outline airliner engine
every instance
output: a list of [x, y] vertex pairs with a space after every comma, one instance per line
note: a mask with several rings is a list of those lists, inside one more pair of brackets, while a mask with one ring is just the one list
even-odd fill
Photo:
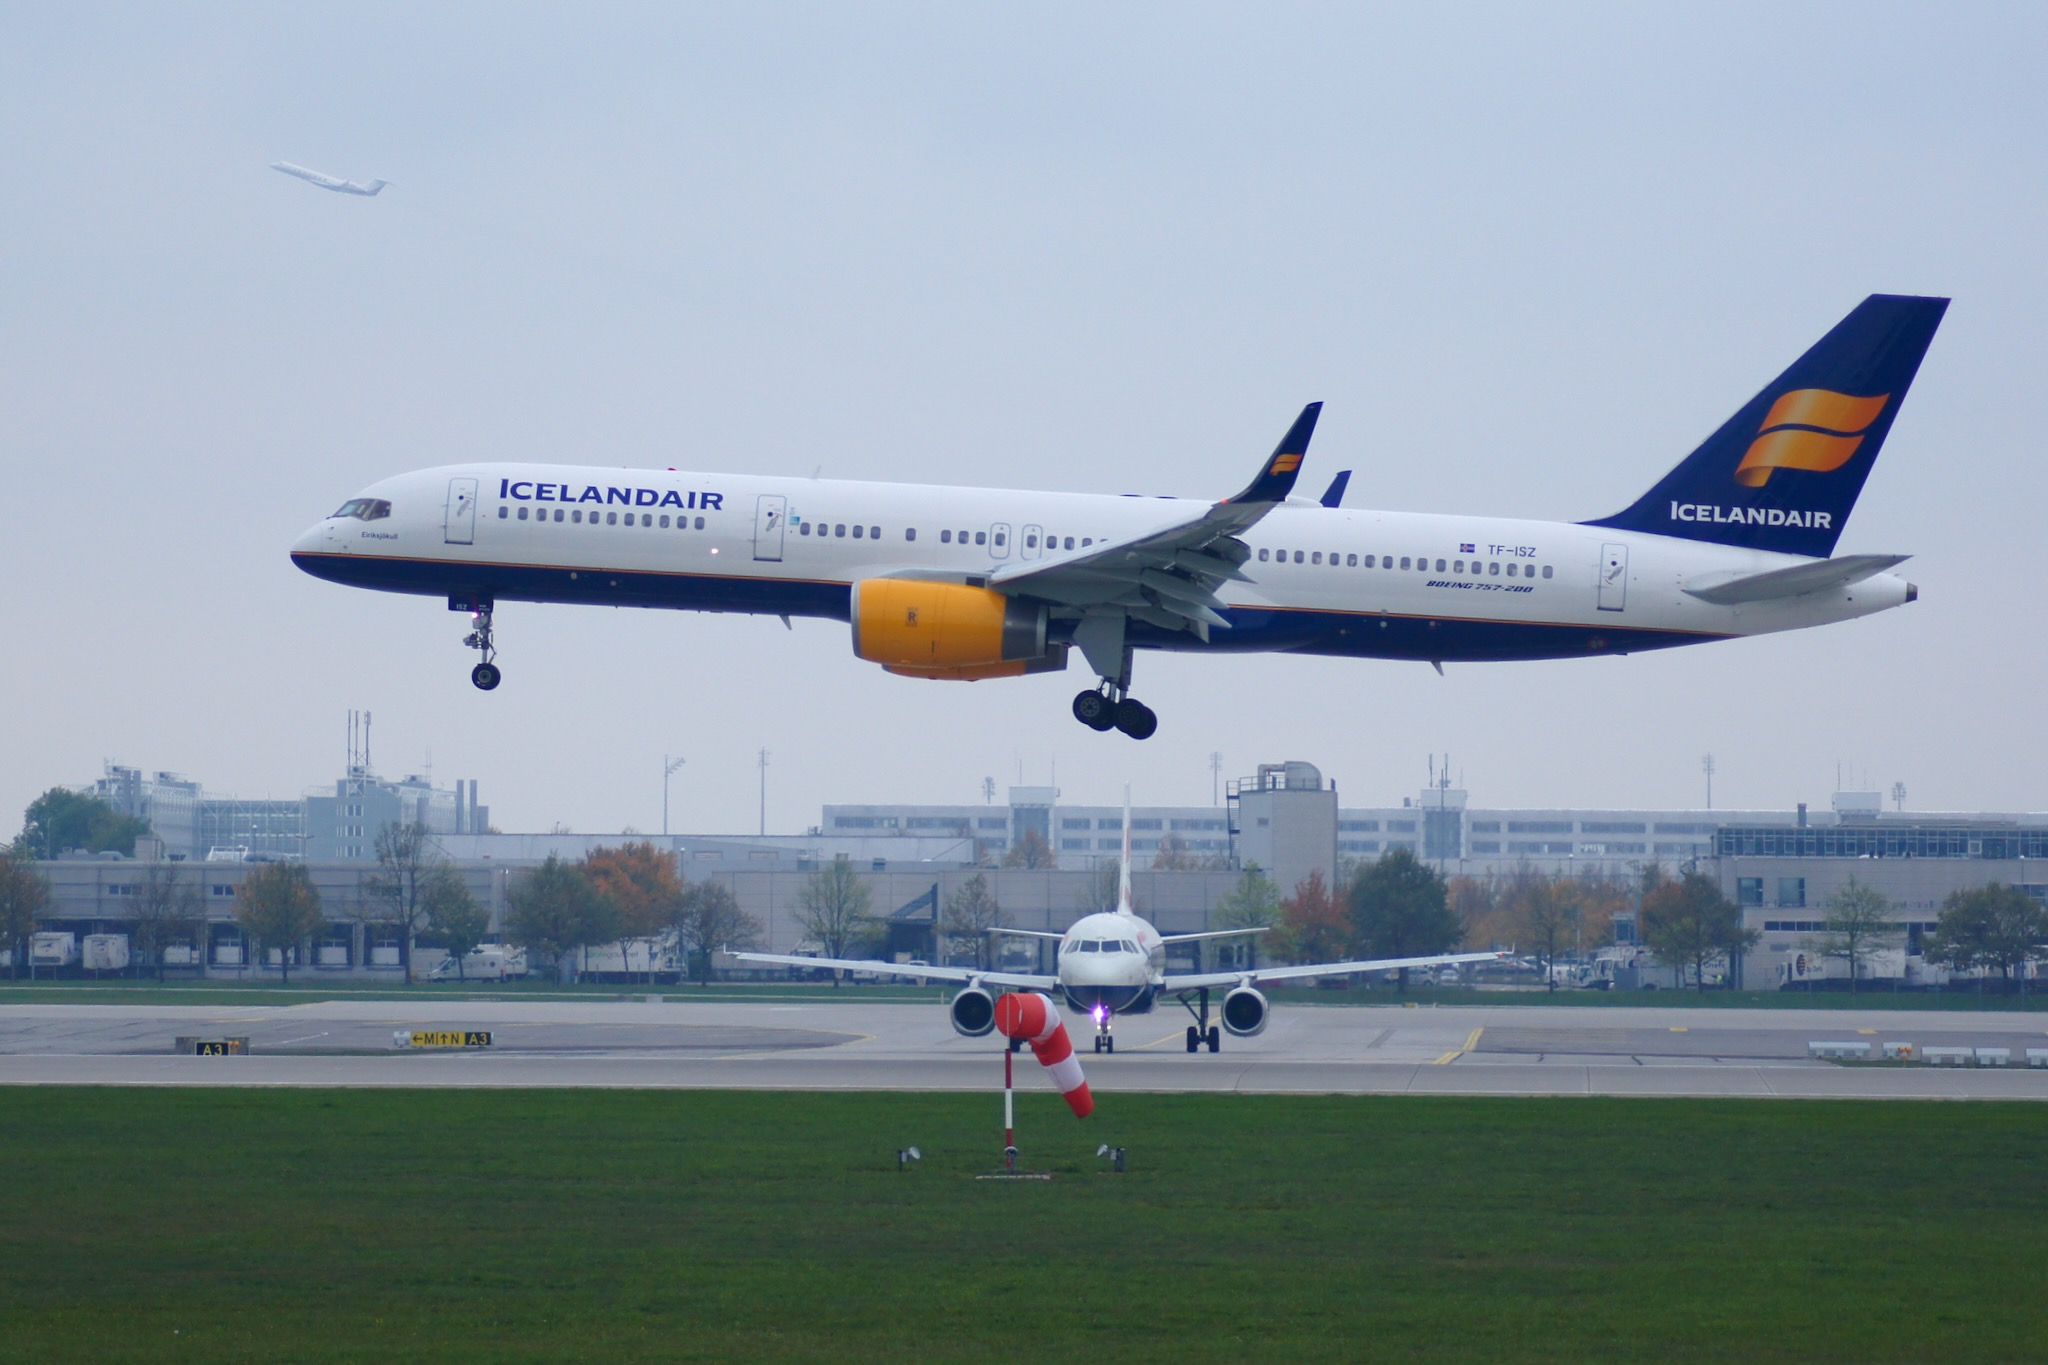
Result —
[[1268, 1002], [1261, 992], [1248, 985], [1242, 985], [1228, 992], [1222, 1003], [1222, 1022], [1225, 1029], [1234, 1036], [1248, 1037], [1261, 1033], [1268, 1022], [1270, 1011]]
[[990, 1033], [994, 1026], [995, 1002], [991, 995], [980, 986], [969, 985], [956, 994], [949, 1006], [949, 1019], [956, 1032], [967, 1037], [981, 1037]]
[[867, 579], [854, 584], [851, 602], [852, 641], [855, 654], [900, 675], [971, 681], [1065, 669], [1069, 646], [1047, 643], [1047, 606], [1022, 603], [993, 590], [960, 584], [902, 579]]

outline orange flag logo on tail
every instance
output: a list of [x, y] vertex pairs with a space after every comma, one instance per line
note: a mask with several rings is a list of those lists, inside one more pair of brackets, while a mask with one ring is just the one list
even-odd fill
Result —
[[1783, 468], [1827, 473], [1844, 465], [1862, 444], [1865, 432], [1882, 412], [1890, 394], [1858, 397], [1823, 389], [1800, 389], [1782, 394], [1773, 404], [1734, 474], [1735, 481], [1749, 487], [1762, 487], [1775, 469]]

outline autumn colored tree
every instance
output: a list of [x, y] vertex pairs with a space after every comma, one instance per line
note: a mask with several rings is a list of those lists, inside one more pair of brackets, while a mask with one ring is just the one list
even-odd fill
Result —
[[172, 944], [190, 944], [203, 920], [203, 910], [197, 889], [183, 873], [183, 864], [156, 860], [145, 866], [142, 880], [137, 884], [134, 896], [133, 956], [139, 971], [163, 978], [165, 949]]
[[506, 928], [508, 938], [554, 964], [559, 975], [572, 973], [575, 950], [619, 937], [617, 911], [610, 900], [597, 892], [578, 867], [551, 853], [540, 866], [527, 869], [514, 880], [507, 893], [508, 915]]
[[11, 973], [17, 977], [28, 958], [28, 946], [49, 900], [49, 888], [33, 857], [27, 854], [18, 841], [14, 850], [0, 854], [0, 947], [11, 951]]
[[1723, 895], [1713, 879], [1696, 871], [1686, 871], [1677, 881], [1661, 880], [1644, 898], [1641, 914], [1642, 941], [1663, 965], [1692, 970], [1697, 990], [1704, 992], [1708, 967], [1717, 962], [1729, 961], [1755, 944], [1759, 934], [1742, 926], [1740, 909]]
[[1035, 828], [1027, 826], [1008, 851], [1002, 861], [1003, 868], [1034, 870], [1046, 870], [1057, 867], [1057, 859], [1045, 836]]
[[596, 892], [610, 902], [617, 919], [620, 938], [654, 937], [676, 923], [683, 895], [673, 855], [659, 851], [651, 843], [639, 842], [590, 851], [581, 861], [580, 870]]
[[1342, 960], [1348, 953], [1351, 930], [1342, 900], [1332, 895], [1319, 869], [1295, 886], [1294, 894], [1280, 904], [1286, 954], [1297, 961], [1326, 962]]
[[258, 966], [269, 949], [279, 951], [283, 980], [288, 983], [293, 954], [326, 924], [319, 895], [305, 866], [299, 863], [274, 863], [260, 866], [246, 878], [237, 892], [235, 915], [238, 925], [255, 946]]

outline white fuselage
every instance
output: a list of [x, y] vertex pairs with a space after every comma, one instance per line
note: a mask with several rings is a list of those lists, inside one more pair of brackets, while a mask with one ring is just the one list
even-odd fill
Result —
[[[970, 582], [999, 568], [1185, 519], [1194, 504], [1178, 499], [924, 486], [689, 472], [489, 463], [424, 470], [381, 481], [355, 501], [389, 503], [388, 513], [373, 520], [335, 515], [307, 530], [291, 551], [302, 569], [341, 582], [399, 592], [847, 618], [850, 585], [873, 576], [942, 577]], [[1144, 648], [1288, 651], [1443, 661], [1607, 654], [1787, 630], [1855, 618], [1909, 601], [1914, 590], [1899, 576], [1884, 572], [1849, 586], [1730, 607], [1687, 595], [1686, 586], [1811, 562], [1800, 557], [1571, 523], [1346, 509], [1289, 499], [1241, 534], [1253, 555], [1219, 592], [1231, 624], [1204, 641], [1182, 631], [1133, 635]]]
[[1165, 946], [1162, 937], [1148, 921], [1130, 912], [1110, 911], [1088, 914], [1072, 924], [1060, 941], [1056, 974], [1060, 989], [1071, 1009], [1093, 1011], [1099, 1004], [1111, 1012], [1141, 1012], [1151, 1007], [1165, 974]]

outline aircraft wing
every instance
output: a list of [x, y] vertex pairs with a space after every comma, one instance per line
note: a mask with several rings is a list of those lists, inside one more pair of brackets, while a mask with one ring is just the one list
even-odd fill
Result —
[[992, 927], [984, 932], [992, 934], [999, 934], [1056, 941], [1063, 941], [1065, 935], [1057, 932], [1039, 931], [1006, 927]]
[[1269, 926], [1241, 928], [1180, 934], [1161, 934], [1162, 942], [1170, 944], [1181, 943], [1201, 940], [1240, 937], [1268, 932]]
[[728, 955], [737, 961], [851, 971], [963, 984], [977, 983], [1014, 989], [1052, 990], [1058, 986], [1058, 977], [963, 968], [924, 966], [868, 960], [855, 960], [748, 952], [733, 952]]
[[1473, 962], [1501, 961], [1509, 957], [1504, 951], [1362, 961], [1259, 968], [1165, 977], [1162, 989], [1169, 993], [1194, 989], [1227, 987], [1285, 980], [1372, 972]]
[[1819, 560], [1783, 569], [1746, 576], [1712, 575], [1682, 585], [1687, 594], [1715, 605], [1732, 605], [1797, 596], [1849, 586], [1901, 564], [1911, 556], [1866, 554]]
[[1125, 623], [1132, 619], [1167, 630], [1187, 631], [1206, 641], [1210, 630], [1230, 628], [1215, 592], [1226, 580], [1249, 581], [1240, 567], [1250, 556], [1250, 548], [1236, 538], [1291, 494], [1322, 404], [1308, 403], [1249, 485], [1240, 494], [1136, 535], [1032, 561], [1007, 564], [989, 575], [988, 586], [1006, 594], [1041, 599], [1081, 620], [1073, 637], [1097, 672], [1107, 677], [1121, 676]]

